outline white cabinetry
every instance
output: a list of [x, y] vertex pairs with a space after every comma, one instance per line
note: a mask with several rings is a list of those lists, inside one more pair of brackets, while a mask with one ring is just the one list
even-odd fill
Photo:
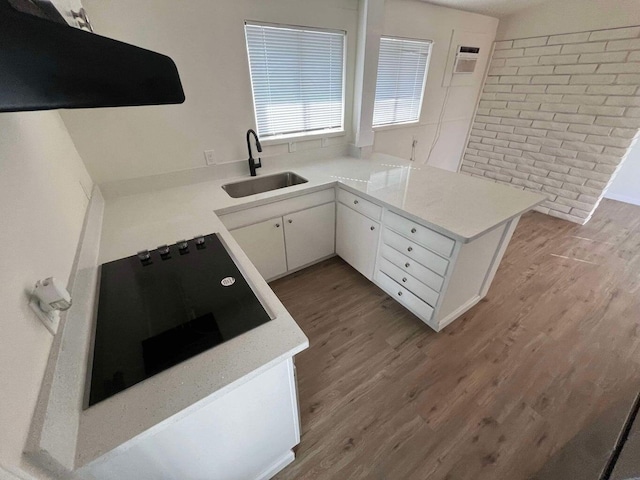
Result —
[[264, 278], [269, 279], [281, 275], [287, 271], [284, 236], [284, 230], [281, 216], [258, 223], [233, 230], [232, 235], [260, 273]]
[[370, 219], [364, 215], [338, 202], [336, 234], [336, 253], [353, 267], [367, 278], [372, 279], [376, 258], [379, 235], [379, 223]]
[[335, 203], [329, 203], [284, 216], [286, 255], [288, 270], [294, 270], [331, 255], [335, 252]]

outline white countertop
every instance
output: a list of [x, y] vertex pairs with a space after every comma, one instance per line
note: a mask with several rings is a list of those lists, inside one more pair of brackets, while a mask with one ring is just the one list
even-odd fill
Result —
[[[238, 199], [230, 198], [220, 186], [250, 176], [209, 180], [192, 177], [190, 181], [176, 180], [174, 186], [163, 178], [163, 188], [153, 181], [128, 182], [117, 196], [111, 188], [105, 206], [99, 257], [99, 264], [129, 256], [142, 249], [151, 249], [199, 234], [218, 233], [259, 298], [274, 320], [167, 370], [93, 406], [81, 414], [76, 462], [79, 467], [105, 454], [112, 455], [130, 438], [151, 435], [163, 422], [174, 421], [220, 396], [277, 363], [307, 348], [308, 340], [226, 229], [216, 215], [274, 201], [327, 187], [339, 181], [348, 188], [454, 238], [467, 242], [525, 212], [544, 200], [543, 196], [502, 185], [378, 154], [371, 160], [342, 157], [326, 160], [285, 162], [265, 158], [259, 176], [290, 170], [308, 179], [308, 183]], [[232, 166], [245, 171], [246, 164]]]

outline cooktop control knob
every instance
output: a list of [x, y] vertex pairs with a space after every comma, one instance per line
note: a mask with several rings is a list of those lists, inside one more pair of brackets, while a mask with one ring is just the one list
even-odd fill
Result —
[[170, 251], [170, 247], [165, 244], [166, 245], [162, 245], [158, 246], [158, 252], [159, 252], [162, 259], [165, 260], [171, 258]]
[[178, 250], [181, 255], [188, 253], [188, 242], [185, 240], [180, 240], [176, 242], [178, 249]]
[[202, 249], [205, 248], [205, 238], [203, 235], [199, 235], [195, 237], [194, 238], [196, 246], [198, 249]]
[[149, 251], [147, 250], [142, 250], [137, 253], [137, 255], [139, 259], [142, 263], [143, 265], [147, 265], [151, 263], [151, 256]]

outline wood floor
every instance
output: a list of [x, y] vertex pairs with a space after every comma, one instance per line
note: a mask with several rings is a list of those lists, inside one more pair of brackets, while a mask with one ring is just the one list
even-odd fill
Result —
[[308, 336], [311, 347], [296, 357], [303, 434], [294, 462], [275, 478], [284, 479], [515, 480], [526, 479], [598, 480], [640, 386], [640, 208], [605, 199], [589, 224], [583, 227], [534, 212], [523, 216], [486, 299], [441, 332], [437, 334], [337, 257], [271, 284], [273, 289]]

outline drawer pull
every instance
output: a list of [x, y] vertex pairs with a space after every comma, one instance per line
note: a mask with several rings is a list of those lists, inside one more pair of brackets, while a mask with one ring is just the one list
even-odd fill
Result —
[[370, 229], [371, 231], [375, 230], [375, 226], [371, 226]]
[[410, 267], [410, 263], [408, 261], [406, 264], [405, 262], [405, 267], [408, 268]]
[[279, 222], [278, 224], [277, 222], [275, 225], [276, 228], [279, 228], [280, 226]]
[[402, 282], [406, 283], [407, 282], [407, 278], [405, 277], [403, 277], [402, 280]]
[[402, 296], [402, 292], [400, 290], [398, 293], [398, 296]]
[[413, 249], [411, 246], [407, 248], [408, 253], [409, 252], [413, 251]]
[[416, 233], [417, 229], [416, 231], [416, 228], [412, 228], [411, 231], [411, 233]]
[[292, 219], [288, 219], [288, 223], [290, 224], [294, 221]]
[[354, 200], [353, 203], [355, 205], [357, 205], [359, 203], [358, 200]]

